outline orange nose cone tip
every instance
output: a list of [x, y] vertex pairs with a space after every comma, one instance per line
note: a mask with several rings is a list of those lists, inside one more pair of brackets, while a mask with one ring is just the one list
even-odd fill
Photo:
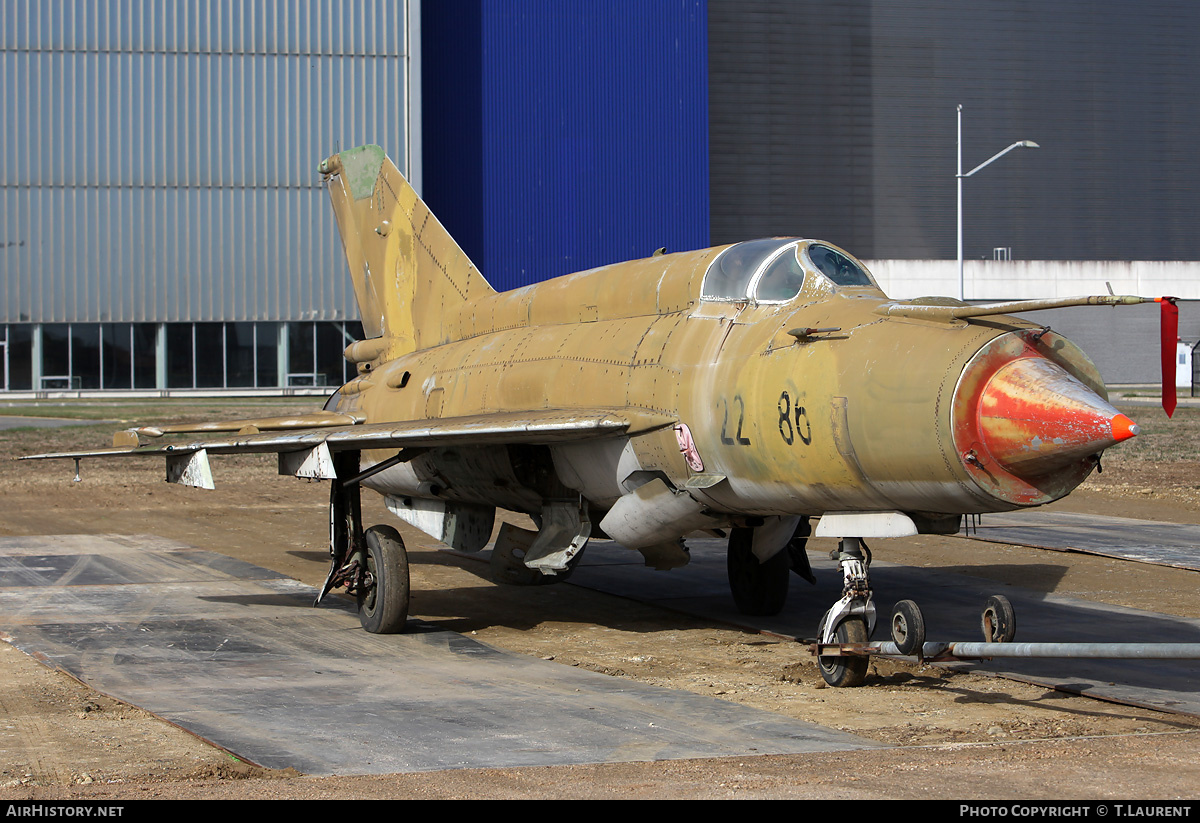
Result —
[[1059, 365], [1043, 357], [1025, 357], [1006, 363], [991, 377], [978, 400], [977, 422], [980, 439], [987, 453], [1012, 474], [1025, 478], [1040, 476], [1079, 465], [1110, 446], [1135, 436], [1138, 432], [1136, 424]]
[[1117, 442], [1121, 442], [1140, 434], [1140, 427], [1133, 421], [1124, 414], [1118, 414], [1111, 420], [1113, 439]]

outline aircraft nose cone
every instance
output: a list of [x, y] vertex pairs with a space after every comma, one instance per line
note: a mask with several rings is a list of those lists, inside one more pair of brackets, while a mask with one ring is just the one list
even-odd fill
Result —
[[1035, 477], [1102, 451], [1139, 433], [1136, 423], [1113, 407], [1086, 385], [1055, 363], [1043, 357], [1024, 357], [1005, 364], [989, 380], [979, 399], [978, 426], [985, 447], [993, 458], [1014, 474], [1023, 477]]
[[1112, 420], [1113, 435], [1118, 443], [1140, 434], [1140, 427], [1133, 421], [1123, 414], [1119, 414]]

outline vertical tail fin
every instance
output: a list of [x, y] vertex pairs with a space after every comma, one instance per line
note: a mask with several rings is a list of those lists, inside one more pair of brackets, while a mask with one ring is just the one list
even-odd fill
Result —
[[366, 336], [384, 338], [381, 354], [389, 359], [445, 340], [445, 310], [496, 293], [379, 146], [369, 145], [343, 151], [321, 162], [319, 170], [325, 176], [343, 244]]

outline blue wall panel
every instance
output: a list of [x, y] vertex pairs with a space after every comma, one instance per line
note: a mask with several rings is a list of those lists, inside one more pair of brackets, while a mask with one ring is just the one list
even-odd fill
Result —
[[675, 251], [708, 246], [707, 38], [706, 3], [701, 0], [565, 4], [551, 0], [464, 1], [423, 5], [425, 200], [497, 289], [508, 289], [568, 273], [650, 254], [659, 246]]

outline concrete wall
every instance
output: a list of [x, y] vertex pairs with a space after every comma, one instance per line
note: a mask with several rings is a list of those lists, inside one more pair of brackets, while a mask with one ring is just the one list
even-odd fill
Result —
[[[993, 301], [1106, 294], [1108, 282], [1115, 293], [1153, 297], [1167, 295], [1190, 299], [1200, 299], [1200, 262], [1030, 261], [967, 261], [964, 266], [965, 294], [968, 301]], [[1118, 308], [1078, 307], [1022, 314], [1032, 322], [1047, 325], [1080, 345], [1096, 363], [1107, 383], [1119, 384], [1159, 382], [1159, 305], [1148, 304]], [[955, 260], [877, 260], [864, 261], [888, 296], [899, 299], [933, 295], [958, 295], [958, 268]], [[1180, 305], [1179, 336], [1189, 343], [1200, 341], [1200, 305], [1183, 301]]]
[[[1164, 295], [1195, 299], [1200, 298], [1200, 261], [964, 261], [965, 300], [999, 300], [1062, 297], [1108, 293], [1106, 283], [1110, 283], [1114, 293], [1157, 297]], [[931, 295], [958, 296], [958, 269], [956, 260], [873, 260], [864, 261], [888, 296], [900, 299]]]

